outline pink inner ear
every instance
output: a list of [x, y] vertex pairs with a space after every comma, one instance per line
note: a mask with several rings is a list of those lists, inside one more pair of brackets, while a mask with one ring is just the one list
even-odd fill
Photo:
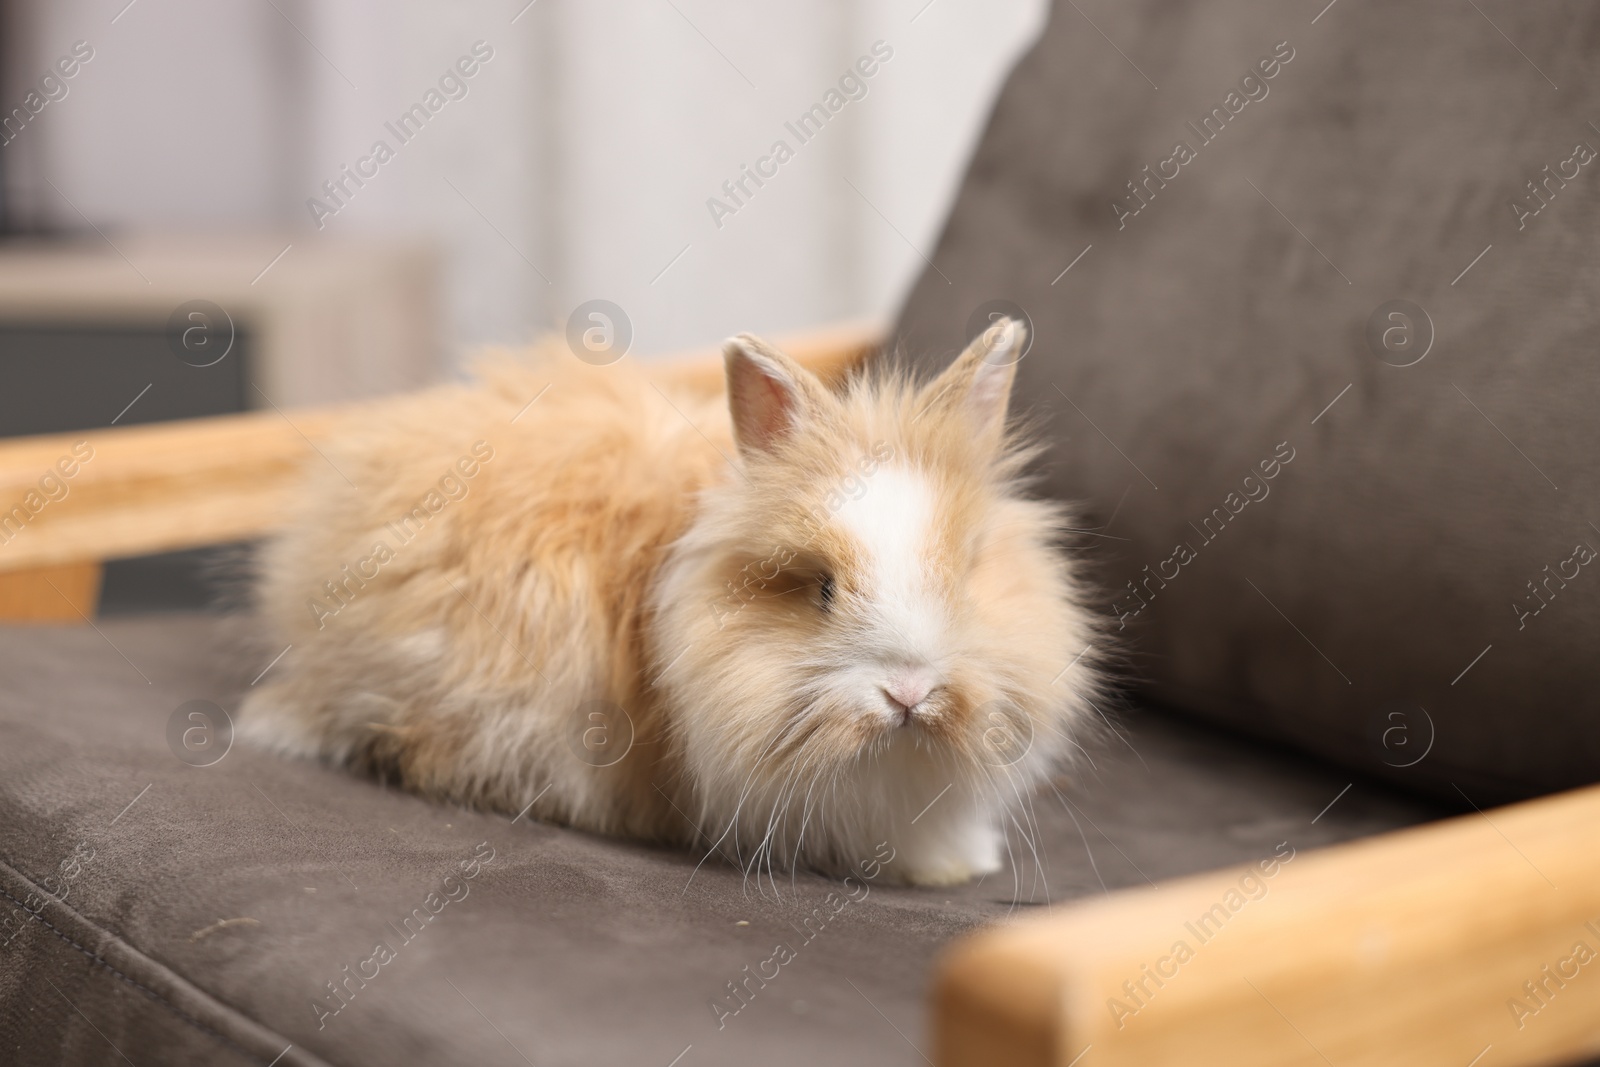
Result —
[[773, 378], [763, 375], [761, 379], [762, 389], [765, 395], [762, 410], [764, 421], [763, 430], [768, 437], [776, 437], [788, 428], [792, 406], [788, 392]]
[[1013, 373], [1011, 366], [991, 364], [980, 360], [967, 394], [967, 403], [981, 425], [987, 425], [991, 422], [1003, 420], [1008, 405]]
[[745, 446], [764, 449], [785, 435], [793, 428], [796, 403], [792, 387], [748, 357], [739, 366], [732, 384], [735, 406], [734, 417], [741, 441]]

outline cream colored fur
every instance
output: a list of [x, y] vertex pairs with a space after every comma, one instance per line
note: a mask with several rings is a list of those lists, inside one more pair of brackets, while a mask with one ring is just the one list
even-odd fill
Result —
[[265, 553], [260, 584], [261, 608], [290, 651], [246, 703], [240, 728], [249, 740], [388, 777], [430, 797], [549, 819], [596, 831], [675, 841], [718, 852], [758, 874], [799, 865], [839, 873], [870, 858], [881, 841], [896, 849], [882, 877], [926, 884], [954, 883], [996, 869], [1033, 789], [1064, 757], [1096, 682], [1092, 655], [1061, 673], [1095, 638], [1058, 540], [1063, 512], [1022, 494], [1017, 480], [1029, 453], [1004, 427], [1021, 325], [1009, 322], [984, 334], [936, 381], [919, 386], [894, 373], [867, 371], [832, 393], [807, 371], [753, 337], [728, 343], [729, 398], [659, 388], [628, 363], [596, 368], [556, 354], [488, 367], [480, 385], [433, 390], [352, 430], [314, 462], [287, 530]]

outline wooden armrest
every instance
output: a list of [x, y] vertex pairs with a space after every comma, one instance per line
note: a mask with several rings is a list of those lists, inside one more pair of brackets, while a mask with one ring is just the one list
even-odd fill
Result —
[[[283, 412], [273, 411], [10, 440], [0, 445], [0, 573], [216, 544], [256, 536], [272, 529], [314, 441], [330, 436], [357, 406]], [[856, 322], [778, 340], [791, 354], [826, 378], [839, 377], [877, 347], [883, 331], [877, 326]], [[706, 350], [650, 362], [651, 372], [683, 385], [714, 391], [723, 387], [720, 351]], [[82, 461], [72, 449], [85, 441], [93, 457]], [[49, 475], [71, 468], [71, 477]]]
[[1226, 1065], [1230, 1067], [1477, 1065], [1481, 1067], [1567, 1063], [1600, 1049], [1600, 851], [1593, 847], [1600, 821], [1600, 786], [1279, 860], [1271, 869], [1237, 868], [1067, 906], [1043, 917], [976, 935], [948, 951], [936, 979], [934, 1023], [939, 1067]]

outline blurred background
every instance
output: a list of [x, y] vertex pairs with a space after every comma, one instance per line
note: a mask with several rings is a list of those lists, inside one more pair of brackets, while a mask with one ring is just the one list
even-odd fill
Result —
[[[590, 301], [608, 301], [604, 326], [640, 358], [707, 346], [739, 330], [776, 334], [852, 319], [888, 319], [926, 260], [1002, 78], [1045, 21], [1043, 0], [879, 0], [738, 4], [708, 0], [47, 0], [0, 0], [0, 439], [258, 410], [286, 412], [415, 388], [458, 374], [484, 344], [523, 344], [588, 318]], [[99, 605], [104, 614], [214, 604], [230, 548], [110, 561]]]
[[[1002, 77], [1045, 18], [1042, 0], [881, 0], [740, 4], [694, 0], [577, 3], [534, 0], [5, 0], [0, 67], [5, 244], [0, 254], [0, 359], [5, 360], [0, 436], [328, 402], [408, 388], [455, 372], [476, 345], [521, 342], [564, 326], [578, 304], [603, 298], [628, 316], [634, 353], [652, 354], [711, 344], [738, 329], [778, 333], [847, 318], [887, 316], [923, 264]], [[173, 331], [198, 324], [235, 356], [226, 374], [192, 375], [168, 353]], [[793, 156], [771, 159], [780, 139]], [[769, 173], [757, 186], [742, 168]]]

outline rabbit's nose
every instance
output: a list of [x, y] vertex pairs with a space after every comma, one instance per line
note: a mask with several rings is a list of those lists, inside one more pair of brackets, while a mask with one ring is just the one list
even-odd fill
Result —
[[902, 668], [891, 674], [883, 688], [889, 698], [909, 716], [910, 712], [923, 702], [939, 683], [939, 676], [930, 667]]

